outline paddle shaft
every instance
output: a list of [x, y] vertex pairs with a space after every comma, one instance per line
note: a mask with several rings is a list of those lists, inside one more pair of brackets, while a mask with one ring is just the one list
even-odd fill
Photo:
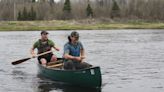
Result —
[[[37, 57], [50, 53], [54, 51], [51, 50], [37, 55], [34, 57]], [[33, 58], [32, 56], [31, 58]]]
[[16, 65], [26, 61], [32, 58], [35, 58], [49, 53], [54, 52], [52, 51], [48, 51], [37, 55], [34, 57], [25, 58], [12, 62], [12, 65]]

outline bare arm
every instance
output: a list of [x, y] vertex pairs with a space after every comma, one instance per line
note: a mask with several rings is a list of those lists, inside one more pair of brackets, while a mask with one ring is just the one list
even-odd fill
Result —
[[33, 57], [37, 56], [36, 55], [34, 51], [34, 47], [32, 47], [30, 51], [30, 52], [32, 56]]
[[80, 52], [80, 56], [82, 60], [85, 59], [85, 51], [82, 43], [80, 42], [81, 47]]
[[78, 57], [67, 54], [64, 54], [64, 58], [67, 59], [73, 60], [81, 62], [82, 61], [82, 57]]
[[85, 59], [85, 50], [83, 49], [81, 49], [81, 58], [84, 59]]
[[61, 50], [60, 49], [54, 46], [52, 47], [57, 51]]
[[74, 59], [76, 58], [73, 56], [68, 54], [64, 54], [64, 58], [67, 59], [75, 60]]

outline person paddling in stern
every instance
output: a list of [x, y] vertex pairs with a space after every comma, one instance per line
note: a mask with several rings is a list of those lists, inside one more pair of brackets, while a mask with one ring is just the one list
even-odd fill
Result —
[[[55, 45], [53, 41], [49, 39], [48, 38], [48, 34], [50, 34], [46, 31], [41, 31], [41, 38], [33, 44], [33, 47], [31, 49], [31, 54], [34, 58], [36, 55], [34, 51], [36, 47], [38, 51], [37, 55], [38, 54], [39, 54], [49, 51], [53, 48], [57, 51], [59, 51], [59, 48], [55, 47]], [[46, 64], [50, 62], [54, 62], [57, 61], [57, 57], [51, 52], [51, 53], [46, 54], [38, 57], [38, 59], [39, 63], [45, 66], [46, 66]]]

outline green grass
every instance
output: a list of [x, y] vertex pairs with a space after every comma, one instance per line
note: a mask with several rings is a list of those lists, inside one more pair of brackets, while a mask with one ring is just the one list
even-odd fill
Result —
[[164, 23], [160, 22], [153, 22], [133, 21], [123, 23], [121, 22], [115, 22], [109, 23], [111, 22], [105, 23], [94, 21], [88, 22], [88, 20], [86, 21], [81, 22], [81, 21], [70, 20], [66, 21], [58, 20], [53, 20], [51, 21], [0, 21], [0, 31], [22, 31], [27, 30], [25, 31], [42, 30], [100, 30], [117, 29], [164, 29]]

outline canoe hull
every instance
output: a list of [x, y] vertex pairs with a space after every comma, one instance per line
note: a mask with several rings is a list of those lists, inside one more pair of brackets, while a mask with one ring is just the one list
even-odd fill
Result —
[[96, 88], [101, 87], [101, 81], [102, 83], [101, 74], [100, 67], [93, 67], [85, 69], [79, 70], [70, 70], [54, 69], [44, 67], [39, 64], [38, 65], [39, 69], [39, 73], [44, 76], [53, 80], [66, 83], [69, 84], [81, 86], [92, 87]]

